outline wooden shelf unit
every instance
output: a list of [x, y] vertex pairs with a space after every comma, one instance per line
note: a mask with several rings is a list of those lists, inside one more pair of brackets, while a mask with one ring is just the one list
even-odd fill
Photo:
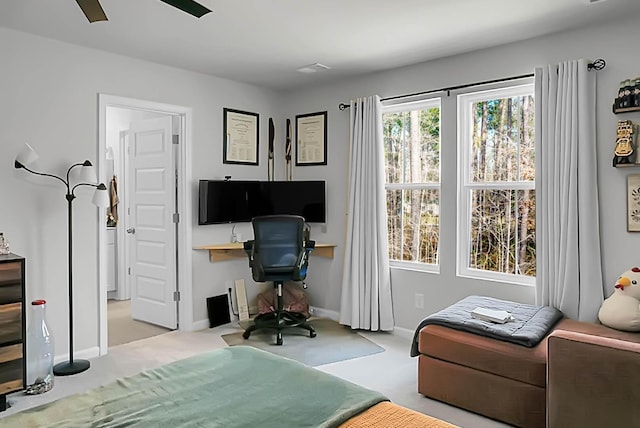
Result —
[[0, 411], [6, 410], [6, 394], [26, 388], [26, 319], [24, 299], [25, 295], [25, 258], [14, 254], [0, 255]]

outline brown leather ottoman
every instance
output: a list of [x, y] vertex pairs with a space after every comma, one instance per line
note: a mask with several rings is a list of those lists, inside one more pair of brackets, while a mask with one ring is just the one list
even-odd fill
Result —
[[[538, 345], [532, 348], [448, 328], [436, 325], [428, 325], [419, 332], [419, 346], [418, 391], [423, 395], [520, 427], [544, 427], [546, 416], [546, 378], [547, 338], [543, 339]], [[571, 320], [561, 320], [553, 329], [562, 328], [563, 324]]]

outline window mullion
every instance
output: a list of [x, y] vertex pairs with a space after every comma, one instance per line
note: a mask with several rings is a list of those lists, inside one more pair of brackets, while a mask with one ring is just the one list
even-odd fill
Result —
[[397, 190], [408, 189], [413, 190], [430, 189], [434, 189], [436, 190], [440, 188], [440, 183], [412, 183], [398, 184], [386, 183], [385, 188], [389, 190]]
[[516, 190], [531, 189], [535, 189], [535, 182], [527, 181], [518, 182], [512, 181], [514, 182], [482, 182], [470, 183], [464, 186], [466, 188], [472, 190]]

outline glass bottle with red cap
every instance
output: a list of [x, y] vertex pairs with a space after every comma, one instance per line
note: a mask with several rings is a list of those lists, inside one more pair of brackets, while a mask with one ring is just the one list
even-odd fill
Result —
[[41, 299], [32, 301], [31, 306], [31, 314], [27, 336], [26, 350], [27, 354], [27, 387], [24, 393], [31, 394], [40, 394], [49, 391], [54, 385], [53, 365], [54, 349], [52, 336], [46, 322], [46, 301]]

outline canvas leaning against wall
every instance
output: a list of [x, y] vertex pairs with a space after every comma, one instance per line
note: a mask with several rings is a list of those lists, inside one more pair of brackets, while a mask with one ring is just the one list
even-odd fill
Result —
[[633, 174], [628, 176], [627, 181], [627, 227], [629, 232], [640, 232], [640, 174]]

